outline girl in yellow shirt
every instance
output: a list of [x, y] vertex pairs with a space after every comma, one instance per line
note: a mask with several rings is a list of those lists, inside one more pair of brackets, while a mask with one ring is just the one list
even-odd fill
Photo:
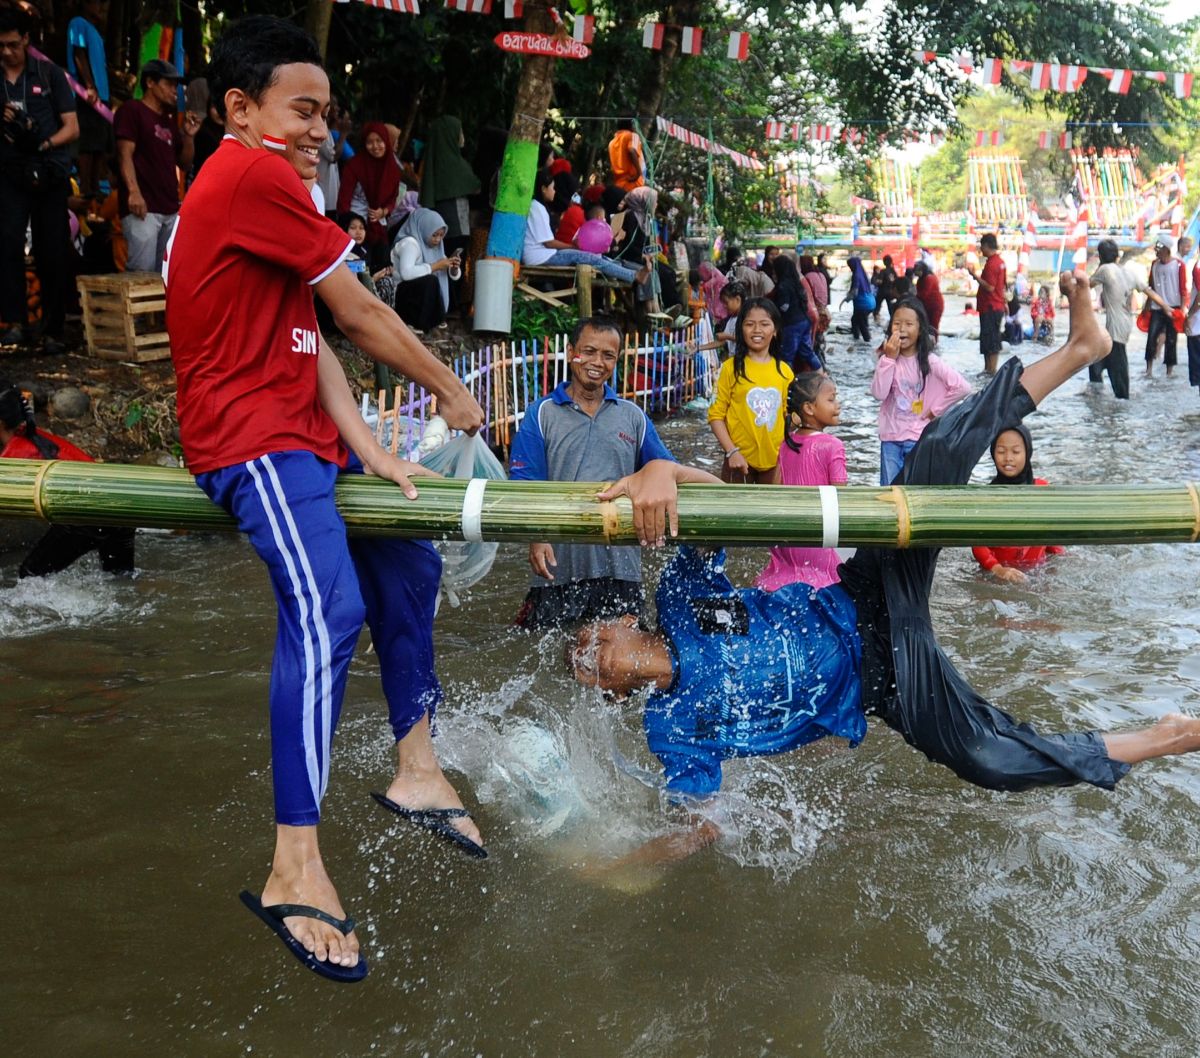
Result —
[[748, 298], [743, 301], [736, 328], [737, 339], [734, 355], [722, 364], [718, 378], [715, 397], [708, 411], [708, 422], [724, 453], [721, 479], [733, 483], [776, 484], [778, 480], [778, 453], [784, 434], [788, 387], [794, 376], [789, 366], [780, 360], [782, 323], [778, 308], [767, 298]]

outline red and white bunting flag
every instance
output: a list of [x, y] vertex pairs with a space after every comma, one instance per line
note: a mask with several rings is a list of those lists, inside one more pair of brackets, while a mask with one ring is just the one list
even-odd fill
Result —
[[1056, 64], [1050, 64], [1050, 76], [1051, 88], [1057, 91], [1065, 93], [1075, 93], [1086, 78], [1088, 71], [1086, 66]]
[[945, 141], [945, 133], [933, 131], [929, 133], [929, 143], [935, 145], [939, 145]]
[[491, 13], [492, 0], [446, 0], [446, 8], [466, 13], [487, 14]]
[[984, 85], [999, 85], [1001, 82], [1001, 76], [1003, 68], [1003, 60], [995, 58], [985, 58], [981, 67], [982, 79]]
[[504, 17], [507, 19], [518, 19], [523, 17], [523, 0], [505, 0], [505, 6]]
[[809, 140], [813, 142], [827, 142], [832, 141], [833, 137], [832, 125], [824, 124], [815, 124], [809, 126], [808, 135]]
[[1112, 69], [1109, 73], [1110, 82], [1108, 92], [1116, 94], [1128, 94], [1131, 86], [1132, 76], [1132, 71], [1128, 69]]
[[1043, 150], [1048, 149], [1051, 134], [1048, 130], [1044, 130], [1039, 133], [1038, 144], [1038, 149]]
[[1157, 81], [1165, 84], [1167, 80], [1167, 74], [1162, 71], [1137, 71], [1140, 75], [1149, 79]]
[[783, 138], [784, 123], [776, 121], [768, 121], [766, 124], [766, 137], [769, 139], [779, 139]]
[[643, 29], [643, 47], [651, 49], [660, 51], [663, 45], [664, 29], [664, 24], [652, 22], [646, 24]]
[[992, 146], [999, 146], [1002, 142], [1002, 136], [999, 130], [980, 130], [976, 132], [975, 143], [975, 147]]
[[917, 48], [913, 53], [915, 61], [919, 63], [927, 64], [933, 61], [937, 56], [936, 52]]
[[969, 52], [958, 52], [951, 55], [951, 58], [959, 67], [964, 72], [969, 75], [973, 73], [975, 69], [975, 63]]
[[1177, 98], [1190, 98], [1192, 94], [1193, 84], [1193, 73], [1176, 73], [1173, 75], [1174, 83], [1174, 91]]
[[1035, 90], [1043, 90], [1050, 87], [1051, 65], [1044, 63], [1034, 62], [1030, 74], [1030, 80], [1031, 88]]
[[[362, 0], [368, 6], [400, 13], [419, 14], [420, 10], [418, 0]], [[349, 0], [340, 0], [340, 2], [349, 2]]]
[[855, 206], [860, 206], [866, 208], [872, 208], [876, 207], [878, 203], [872, 200], [860, 196], [850, 195], [850, 203]]
[[739, 61], [744, 61], [748, 59], [750, 42], [750, 34], [746, 32], [734, 31], [729, 33], [727, 52], [727, 58]]
[[684, 54], [693, 55], [701, 54], [702, 44], [702, 30], [697, 27], [690, 27], [686, 26], [681, 28], [681, 50]]
[[1073, 145], [1073, 133], [1069, 131], [1065, 131], [1059, 135], [1058, 140], [1059, 148], [1065, 150], [1071, 149]]
[[591, 44], [594, 39], [595, 27], [595, 17], [590, 15], [575, 15], [572, 27], [572, 39], [584, 44]]

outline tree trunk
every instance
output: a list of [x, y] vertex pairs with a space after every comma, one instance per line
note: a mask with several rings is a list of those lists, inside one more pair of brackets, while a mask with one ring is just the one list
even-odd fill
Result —
[[334, 0], [307, 0], [305, 19], [305, 29], [316, 39], [323, 60], [326, 56]]
[[[547, 111], [553, 94], [554, 58], [528, 55], [524, 57], [510, 129], [500, 173], [495, 207], [487, 248], [488, 256], [520, 260], [526, 220], [533, 195], [540, 141]], [[547, 32], [552, 29], [548, 14], [542, 7], [527, 13], [524, 28], [531, 32]]]
[[662, 49], [655, 54], [656, 61], [651, 64], [639, 86], [636, 114], [643, 135], [650, 141], [656, 138], [656, 119], [660, 112], [670, 69], [679, 55], [681, 44], [681, 26], [699, 26], [701, 15], [701, 0], [675, 0], [666, 9], [663, 18], [666, 25]]

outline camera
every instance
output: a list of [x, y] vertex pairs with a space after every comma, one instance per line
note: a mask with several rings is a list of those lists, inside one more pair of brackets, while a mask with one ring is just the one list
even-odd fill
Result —
[[10, 143], [20, 151], [31, 154], [36, 154], [42, 138], [39, 134], [33, 118], [26, 111], [13, 107], [7, 112], [12, 115], [4, 119], [0, 134]]

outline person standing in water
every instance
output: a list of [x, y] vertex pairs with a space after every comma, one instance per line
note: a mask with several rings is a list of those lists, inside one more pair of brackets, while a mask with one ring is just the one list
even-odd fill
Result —
[[987, 375], [995, 375], [1001, 350], [1003, 320], [1007, 306], [1007, 278], [1006, 267], [1000, 254], [996, 234], [988, 232], [980, 238], [979, 247], [985, 261], [982, 273], [978, 273], [969, 262], [966, 270], [978, 284], [977, 306], [980, 324], [980, 351], [984, 361], [984, 370]]

